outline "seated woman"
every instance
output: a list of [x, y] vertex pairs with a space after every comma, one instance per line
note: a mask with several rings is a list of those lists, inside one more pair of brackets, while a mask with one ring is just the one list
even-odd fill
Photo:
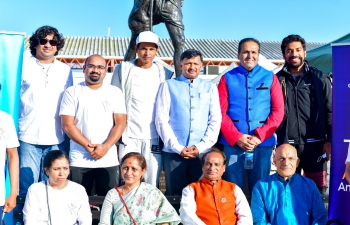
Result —
[[24, 224], [29, 225], [46, 225], [67, 224], [92, 225], [92, 217], [87, 195], [84, 187], [76, 183], [67, 180], [69, 173], [69, 160], [66, 153], [58, 150], [48, 152], [44, 159], [44, 168], [46, 176], [48, 176], [48, 180], [32, 184], [28, 190], [23, 211]]
[[160, 190], [153, 186], [146, 183], [142, 182], [142, 177], [146, 170], [146, 162], [144, 157], [140, 153], [132, 152], [124, 156], [121, 161], [121, 174], [125, 182], [123, 186], [110, 190], [107, 194], [102, 207], [100, 221], [99, 225], [127, 225], [131, 224], [135, 225], [162, 224], [176, 225], [180, 223], [181, 220], [175, 210], [165, 197]]

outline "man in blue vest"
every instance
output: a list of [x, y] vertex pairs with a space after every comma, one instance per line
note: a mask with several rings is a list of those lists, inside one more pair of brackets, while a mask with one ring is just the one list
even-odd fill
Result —
[[156, 108], [156, 117], [155, 121], [157, 130], [164, 143], [163, 152], [163, 157], [166, 185], [166, 195], [181, 195], [183, 188], [194, 181], [198, 181], [202, 174], [201, 166], [201, 161], [198, 155], [207, 151], [215, 144], [220, 130], [221, 118], [220, 107], [218, 93], [216, 86], [210, 82], [197, 78], [203, 66], [203, 59], [202, 55], [198, 50], [190, 49], [182, 53], [180, 60], [180, 66], [182, 73], [180, 77], [168, 80], [161, 84], [158, 93]]
[[256, 182], [269, 175], [271, 166], [271, 157], [273, 146], [276, 146], [276, 136], [273, 134], [281, 122], [284, 114], [284, 106], [282, 93], [279, 81], [275, 75], [271, 72], [258, 65], [260, 48], [260, 42], [253, 38], [245, 38], [239, 42], [238, 51], [238, 57], [240, 61], [240, 65], [227, 73], [222, 77], [218, 86], [222, 116], [222, 120], [221, 129], [222, 135], [218, 143], [224, 144], [224, 151], [228, 158], [228, 162], [224, 176], [225, 180], [235, 183], [243, 189], [245, 177], [247, 172], [249, 190], [250, 194]]

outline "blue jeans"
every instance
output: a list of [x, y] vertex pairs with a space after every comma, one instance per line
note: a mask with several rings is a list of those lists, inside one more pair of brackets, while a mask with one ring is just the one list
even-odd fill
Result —
[[224, 146], [224, 151], [227, 157], [226, 171], [223, 176], [223, 179], [234, 183], [238, 185], [242, 190], [244, 187], [244, 183], [247, 172], [249, 191], [250, 195], [255, 184], [261, 179], [270, 175], [271, 163], [272, 147], [258, 147], [254, 148], [253, 165], [253, 169], [245, 169], [244, 165], [245, 161], [245, 153], [246, 151], [239, 147], [235, 145], [234, 147], [230, 146]]
[[28, 189], [32, 184], [43, 180], [47, 180], [46, 176], [43, 169], [44, 158], [49, 151], [56, 150], [63, 150], [63, 143], [56, 145], [42, 145], [30, 144], [22, 141], [18, 141], [20, 142], [20, 146], [18, 149], [20, 167], [19, 194], [22, 195], [26, 195]]

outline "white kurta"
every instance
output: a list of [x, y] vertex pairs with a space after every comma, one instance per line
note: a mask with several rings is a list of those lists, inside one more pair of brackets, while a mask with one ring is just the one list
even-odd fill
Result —
[[48, 201], [46, 195], [46, 183], [44, 181], [37, 183], [33, 183], [28, 190], [24, 207], [23, 212], [24, 223], [27, 225], [46, 225], [50, 224], [48, 206], [47, 201], [49, 204], [52, 225], [61, 224], [65, 224], [70, 225], [78, 223], [80, 225], [91, 225], [92, 221], [92, 217], [87, 195], [84, 187], [74, 182], [69, 181], [67, 186], [63, 189], [59, 190], [52, 188], [49, 184], [48, 189]]

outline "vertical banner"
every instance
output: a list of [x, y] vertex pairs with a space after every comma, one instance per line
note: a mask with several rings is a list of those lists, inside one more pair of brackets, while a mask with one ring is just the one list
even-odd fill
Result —
[[4, 111], [10, 114], [13, 118], [17, 129], [18, 120], [19, 112], [19, 104], [20, 92], [21, 78], [22, 66], [24, 47], [24, 33], [4, 33], [0, 31], [0, 81], [1, 85], [0, 96], [0, 110]]
[[334, 219], [339, 220], [344, 224], [350, 224], [350, 215], [349, 211], [350, 207], [350, 186], [344, 177], [345, 166], [345, 162], [347, 155], [349, 149], [350, 151], [350, 43], [344, 43], [340, 44], [332, 44], [333, 80], [333, 96], [332, 141], [332, 151], [330, 177], [330, 186], [329, 207], [328, 216], [329, 220]]
[[[0, 110], [4, 111], [11, 115], [14, 120], [17, 131], [18, 129], [19, 104], [20, 96], [20, 90], [21, 80], [22, 66], [24, 47], [24, 33], [6, 32], [0, 31], [0, 82], [1, 86], [0, 95]], [[6, 184], [1, 183], [0, 185], [6, 185], [6, 197], [10, 194], [10, 181], [8, 172], [7, 165], [5, 167]], [[5, 217], [6, 224], [13, 224], [12, 213], [11, 213]], [[4, 172], [2, 167], [0, 172]], [[0, 193], [1, 195], [4, 193]]]

